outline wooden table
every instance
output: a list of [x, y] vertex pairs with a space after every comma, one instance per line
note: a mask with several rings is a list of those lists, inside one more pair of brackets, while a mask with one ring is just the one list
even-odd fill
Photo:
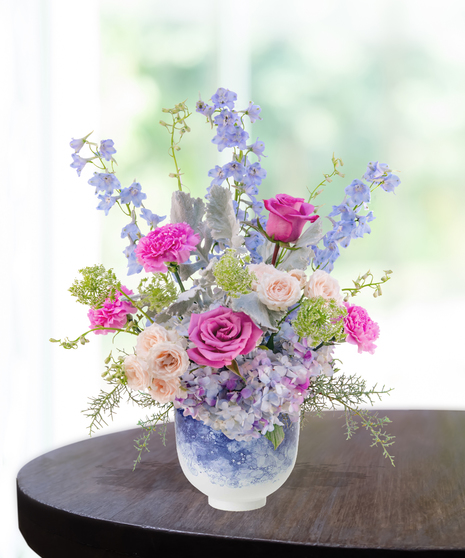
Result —
[[166, 447], [156, 435], [152, 439], [152, 450], [133, 473], [132, 464], [135, 454], [132, 443], [139, 430], [131, 430], [85, 440], [50, 452], [32, 461], [22, 468], [17, 479], [19, 526], [26, 541], [40, 556], [48, 558], [108, 558], [125, 557], [222, 558], [230, 556], [249, 558], [339, 557], [465, 556], [465, 411], [414, 411], [381, 411], [393, 420], [388, 431], [397, 436], [392, 452], [395, 456], [396, 468], [383, 458], [379, 448], [371, 448], [367, 431], [359, 430], [351, 441], [346, 441], [340, 412], [327, 412], [323, 418], [311, 418], [302, 431], [298, 460], [294, 471], [284, 486], [269, 498], [266, 507], [252, 512], [222, 512], [209, 507], [205, 496], [192, 487], [184, 477], [177, 460], [173, 427], [169, 426]]

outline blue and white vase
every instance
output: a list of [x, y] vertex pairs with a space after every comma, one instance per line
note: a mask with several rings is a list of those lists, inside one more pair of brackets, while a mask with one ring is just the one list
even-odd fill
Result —
[[284, 440], [275, 451], [272, 443], [265, 436], [249, 441], [239, 441], [231, 440], [222, 433], [189, 416], [184, 417], [181, 410], [177, 410], [175, 414], [176, 443], [179, 462], [185, 475], [192, 485], [208, 496], [208, 504], [217, 509], [231, 511], [246, 511], [263, 507], [266, 503], [266, 497], [274, 492], [282, 486], [293, 470], [297, 455], [300, 423], [286, 423]]

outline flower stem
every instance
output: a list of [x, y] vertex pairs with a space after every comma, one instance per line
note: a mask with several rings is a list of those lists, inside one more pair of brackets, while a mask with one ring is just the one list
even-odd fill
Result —
[[275, 266], [276, 268], [276, 263], [278, 256], [280, 248], [279, 244], [277, 243], [276, 242], [273, 255], [271, 265]]
[[180, 288], [181, 292], [185, 292], [185, 289], [182, 282], [178, 272], [177, 270], [173, 270], [173, 273]]

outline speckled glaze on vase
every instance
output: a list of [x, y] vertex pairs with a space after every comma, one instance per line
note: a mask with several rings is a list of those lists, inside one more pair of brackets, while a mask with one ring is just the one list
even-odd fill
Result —
[[237, 441], [227, 438], [222, 432], [214, 430], [203, 423], [190, 417], [184, 417], [181, 411], [177, 410], [175, 414], [176, 443], [178, 456], [182, 470], [192, 485], [208, 496], [208, 503], [216, 509], [231, 511], [246, 511], [263, 507], [266, 503], [266, 497], [274, 492], [282, 486], [293, 470], [297, 455], [300, 423], [289, 423], [285, 425], [285, 439], [275, 451], [271, 442], [263, 436], [251, 441]]

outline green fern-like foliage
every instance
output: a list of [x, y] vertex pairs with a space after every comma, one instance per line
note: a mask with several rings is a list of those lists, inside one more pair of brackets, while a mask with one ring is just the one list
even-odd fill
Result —
[[69, 290], [73, 296], [75, 296], [79, 303], [96, 307], [103, 304], [104, 300], [113, 294], [119, 285], [119, 283], [112, 269], [106, 270], [103, 265], [96, 265], [78, 270], [82, 276], [81, 280], [76, 279], [73, 283]]

